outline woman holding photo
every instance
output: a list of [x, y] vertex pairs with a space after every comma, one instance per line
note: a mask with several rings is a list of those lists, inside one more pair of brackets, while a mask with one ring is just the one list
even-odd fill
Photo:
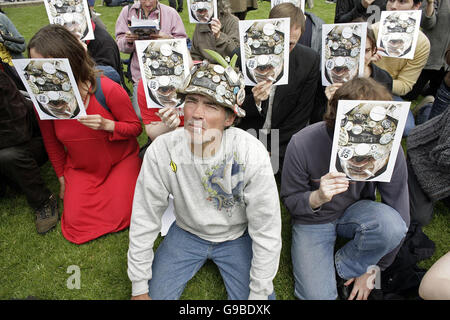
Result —
[[[64, 237], [71, 242], [81, 244], [106, 234], [119, 231], [129, 226], [135, 183], [140, 169], [141, 161], [138, 156], [139, 146], [136, 138], [142, 131], [140, 122], [133, 110], [129, 97], [121, 86], [108, 78], [97, 76], [93, 61], [79, 40], [71, 33], [60, 25], [48, 25], [39, 30], [30, 41], [28, 47], [28, 57], [33, 58], [65, 58], [69, 60], [78, 89], [85, 106], [87, 115], [76, 120], [40, 120], [39, 123], [48, 154], [60, 184], [60, 198], [64, 200], [64, 209], [61, 221], [61, 228]], [[106, 106], [97, 100], [95, 91], [102, 89]]]

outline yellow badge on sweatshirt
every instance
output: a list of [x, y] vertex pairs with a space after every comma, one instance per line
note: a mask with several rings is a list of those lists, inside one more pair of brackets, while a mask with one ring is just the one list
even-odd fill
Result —
[[170, 166], [173, 172], [176, 173], [177, 171], [177, 165], [172, 161], [171, 160]]

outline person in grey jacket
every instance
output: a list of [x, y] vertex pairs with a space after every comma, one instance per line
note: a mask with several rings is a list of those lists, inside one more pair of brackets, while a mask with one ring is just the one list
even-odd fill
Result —
[[[292, 242], [291, 249], [295, 286], [295, 295], [300, 299], [336, 299], [338, 295], [342, 299], [366, 300], [371, 292], [374, 278], [373, 270], [384, 270], [392, 263], [406, 234], [409, 223], [409, 209], [407, 179], [407, 170], [403, 151], [399, 151], [395, 163], [392, 177], [390, 183], [349, 181], [342, 172], [329, 172], [330, 160], [338, 100], [391, 100], [391, 95], [386, 87], [369, 78], [355, 78], [340, 87], [329, 102], [325, 120], [308, 126], [293, 136], [287, 148], [281, 182], [281, 198], [292, 217]], [[337, 236], [351, 239], [334, 254], [334, 249]], [[376, 201], [376, 189], [381, 195], [381, 202]], [[363, 168], [364, 160], [360, 160]]]
[[442, 102], [446, 103], [447, 107], [441, 114], [415, 127], [411, 132], [407, 139], [407, 146], [408, 162], [410, 174], [408, 179], [411, 204], [411, 217], [419, 221], [421, 225], [425, 225], [431, 220], [432, 216], [433, 205], [437, 200], [442, 200], [450, 205], [450, 109], [448, 106], [450, 102], [450, 95], [440, 95]]

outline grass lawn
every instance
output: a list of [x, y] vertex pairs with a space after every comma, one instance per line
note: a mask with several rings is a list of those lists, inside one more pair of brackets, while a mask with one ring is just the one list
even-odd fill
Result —
[[[60, 224], [45, 236], [38, 235], [35, 230], [34, 215], [23, 196], [10, 193], [0, 201], [0, 299], [21, 299], [32, 296], [42, 299], [129, 299], [131, 291], [131, 284], [127, 276], [128, 230], [113, 234], [107, 235], [83, 245], [75, 245], [65, 240], [61, 233]], [[207, 263], [188, 284], [181, 299], [226, 299], [227, 295], [218, 270], [212, 263]], [[283, 243], [279, 271], [274, 281], [275, 291], [279, 300], [294, 299], [292, 268], [290, 256], [290, 220], [288, 212], [282, 207], [283, 232], [282, 230]], [[421, 267], [428, 268], [440, 257], [450, 250], [450, 212], [442, 203], [438, 203], [431, 223], [424, 228], [425, 232], [436, 244], [436, 251], [433, 257], [421, 263]], [[48, 23], [44, 5], [11, 8], [3, 8], [20, 32], [28, 41], [37, 30]], [[95, 10], [102, 14], [100, 18], [106, 25], [109, 32], [114, 35], [115, 21], [122, 7], [103, 7], [98, 0]], [[335, 5], [325, 3], [324, 0], [315, 0], [315, 6], [311, 11], [320, 17], [327, 23], [333, 23]], [[69, 266], [79, 266], [81, 274], [81, 289], [68, 289], [67, 282], [72, 273], [67, 273]], [[51, 190], [57, 194], [59, 186], [51, 165], [47, 163], [42, 169], [42, 174]], [[247, 19], [267, 18], [271, 2], [259, 2], [260, 9], [248, 13]], [[194, 25], [189, 24], [186, 8], [181, 15], [185, 24], [188, 35], [192, 36]], [[145, 132], [139, 138], [141, 145], [146, 141]], [[162, 240], [158, 237], [157, 244]], [[166, 0], [161, 3], [168, 4]]]

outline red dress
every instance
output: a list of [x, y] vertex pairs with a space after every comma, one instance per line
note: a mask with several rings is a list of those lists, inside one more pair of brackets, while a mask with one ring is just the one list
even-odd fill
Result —
[[105, 77], [101, 77], [101, 84], [110, 112], [103, 108], [94, 95], [90, 96], [87, 114], [99, 114], [103, 117], [115, 121], [115, 128], [113, 133], [102, 130], [94, 130], [87, 127], [76, 120], [38, 120], [50, 160], [58, 177], [64, 176], [65, 182], [64, 208], [61, 220], [62, 235], [68, 240], [77, 244], [84, 243], [106, 234], [119, 231], [129, 226], [135, 185], [140, 170], [141, 160], [138, 156], [139, 146], [136, 137], [142, 132], [142, 126], [133, 109], [130, 99], [124, 90], [117, 83]]

